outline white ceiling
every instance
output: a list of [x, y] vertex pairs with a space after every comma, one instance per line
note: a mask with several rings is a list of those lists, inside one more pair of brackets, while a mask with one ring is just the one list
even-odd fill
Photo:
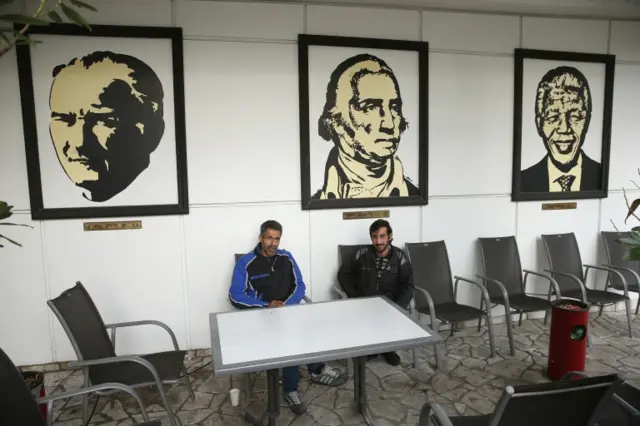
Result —
[[[363, 5], [398, 8], [447, 10], [460, 11], [475, 11], [518, 14], [581, 17], [611, 18], [640, 20], [640, 0], [275, 0], [280, 3], [329, 4], [351, 6]], [[261, 2], [270, 2], [274, 0], [257, 0]]]

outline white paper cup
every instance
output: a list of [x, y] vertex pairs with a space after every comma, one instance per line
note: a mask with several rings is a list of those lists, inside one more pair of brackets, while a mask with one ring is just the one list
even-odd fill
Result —
[[229, 390], [230, 395], [231, 403], [234, 407], [238, 405], [239, 403], [240, 390], [236, 388]]

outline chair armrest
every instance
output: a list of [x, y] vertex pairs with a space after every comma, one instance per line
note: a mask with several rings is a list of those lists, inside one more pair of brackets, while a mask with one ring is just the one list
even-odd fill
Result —
[[174, 333], [169, 326], [159, 321], [153, 320], [139, 320], [141, 321], [122, 322], [118, 323], [106, 324], [104, 328], [111, 329], [111, 339], [115, 351], [115, 345], [116, 329], [118, 328], [134, 326], [145, 325], [155, 325], [160, 327], [166, 330], [169, 334], [171, 338], [175, 350], [179, 350], [179, 348], [176, 337]]
[[149, 421], [149, 417], [146, 409], [139, 395], [132, 387], [119, 383], [105, 383], [101, 384], [82, 388], [78, 390], [56, 394], [49, 395], [43, 398], [36, 398], [36, 404], [47, 404], [47, 419], [53, 419], [52, 410], [53, 402], [58, 400], [70, 398], [99, 391], [111, 390], [115, 389], [127, 393], [135, 399], [140, 409], [144, 421]]
[[620, 271], [610, 268], [602, 266], [597, 266], [588, 264], [584, 264], [585, 270], [585, 278], [589, 269], [594, 269], [604, 271], [610, 274], [612, 273], [618, 275], [622, 283], [623, 287], [624, 296], [628, 298], [628, 286], [626, 280]]
[[490, 309], [490, 300], [487, 289], [485, 287], [478, 283], [470, 279], [465, 278], [460, 276], [454, 276], [455, 282], [454, 286], [455, 290], [454, 289], [454, 294], [457, 294], [457, 290], [458, 282], [461, 281], [469, 283], [474, 285], [479, 288], [488, 310]]
[[572, 274], [556, 271], [550, 269], [546, 269], [543, 271], [553, 275], [557, 275], [573, 279], [579, 286], [581, 290], [583, 297], [583, 302], [586, 303], [588, 302], [586, 296], [586, 288], [584, 284], [579, 278]]
[[432, 419], [435, 420], [435, 424], [438, 426], [453, 426], [453, 424], [446, 413], [443, 407], [439, 404], [435, 403], [436, 404], [425, 403], [422, 408], [419, 417], [419, 421], [418, 426], [430, 426], [433, 424]]
[[334, 285], [332, 288], [338, 295], [340, 299], [348, 299], [347, 293], [338, 286], [339, 285]]
[[501, 291], [503, 300], [508, 304], [509, 300], [509, 297], [505, 287], [504, 286], [500, 281], [491, 278], [481, 274], [476, 274], [476, 277], [481, 279], [486, 282], [489, 283], [495, 284], [500, 290]]
[[636, 283], [640, 284], [640, 276], [637, 272], [630, 268], [618, 266], [616, 265], [607, 264], [603, 264], [602, 266], [613, 269], [617, 270], [624, 271], [631, 273], [636, 279]]
[[529, 274], [541, 277], [546, 279], [550, 282], [550, 286], [552, 286], [556, 293], [556, 300], [559, 300], [561, 297], [561, 292], [558, 284], [556, 280], [552, 277], [541, 273], [526, 269], [523, 269], [524, 274], [524, 281], [525, 293], [526, 291], [526, 285], [527, 279]]
[[158, 386], [162, 386], [162, 381], [156, 369], [148, 360], [136, 355], [123, 355], [114, 357], [86, 360], [70, 361], [68, 364], [69, 368], [79, 368], [107, 364], [113, 364], [123, 362], [134, 362], [142, 365], [148, 369], [152, 374]]
[[[434, 305], [433, 300], [428, 291], [423, 288], [419, 287], [416, 286], [415, 289], [418, 293], [422, 294], [426, 299], [430, 314], [432, 313], [435, 314], [435, 309]], [[417, 307], [416, 310], [417, 312]]]

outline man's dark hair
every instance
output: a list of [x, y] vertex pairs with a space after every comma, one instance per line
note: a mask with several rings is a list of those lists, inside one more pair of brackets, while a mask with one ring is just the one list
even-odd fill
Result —
[[268, 229], [270, 229], [282, 233], [282, 226], [278, 221], [272, 220], [266, 220], [260, 227], [260, 235], [264, 234]]
[[[376, 63], [381, 69], [375, 70], [365, 67], [353, 74], [350, 79], [350, 84], [353, 95], [351, 102], [354, 101], [357, 90], [358, 81], [365, 75], [385, 75], [392, 79], [399, 97], [401, 97], [399, 84], [396, 76], [388, 64], [383, 60], [370, 54], [364, 53], [348, 58], [338, 65], [332, 73], [326, 91], [326, 101], [321, 115], [318, 121], [318, 135], [327, 141], [332, 141], [337, 144], [341, 137], [335, 132], [334, 123], [341, 123], [350, 137], [355, 137], [355, 132], [347, 122], [347, 117], [342, 117], [342, 113], [334, 111], [337, 105], [338, 89], [338, 84], [343, 74], [353, 66], [357, 64], [369, 61]], [[401, 119], [399, 127], [402, 133], [408, 128], [408, 122], [400, 109], [400, 115]]]
[[387, 221], [383, 219], [378, 219], [372, 223], [369, 229], [370, 235], [371, 235], [376, 232], [380, 229], [384, 227], [386, 227], [387, 231], [388, 234], [392, 234], [392, 229], [388, 221]]

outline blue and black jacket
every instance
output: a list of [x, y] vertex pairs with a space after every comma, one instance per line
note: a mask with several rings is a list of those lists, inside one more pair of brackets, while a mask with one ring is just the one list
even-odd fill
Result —
[[276, 300], [282, 301], [286, 305], [298, 304], [303, 299], [306, 289], [301, 272], [295, 260], [290, 252], [278, 249], [274, 257], [266, 257], [261, 254], [261, 244], [257, 244], [253, 251], [239, 258], [234, 269], [229, 294], [230, 302], [236, 307], [242, 309], [266, 307], [271, 301]]

